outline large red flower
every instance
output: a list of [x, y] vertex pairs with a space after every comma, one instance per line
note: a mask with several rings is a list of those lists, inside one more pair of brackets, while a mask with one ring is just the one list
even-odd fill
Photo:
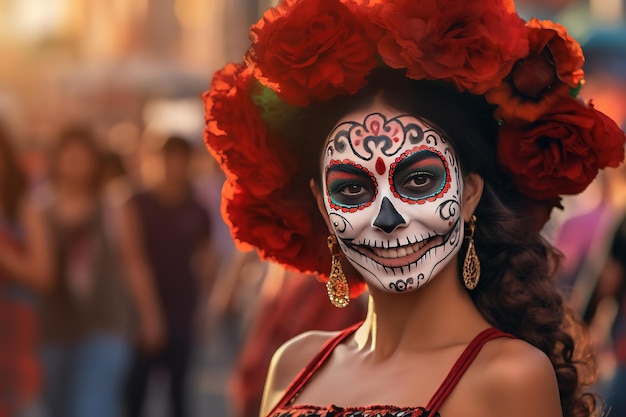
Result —
[[301, 106], [307, 105], [312, 99], [328, 100], [338, 95], [353, 94], [365, 85], [365, 79], [369, 72], [378, 65], [375, 45], [367, 38], [356, 12], [356, 5], [349, 3], [344, 4], [339, 0], [285, 0], [276, 8], [268, 10], [257, 24], [251, 27], [252, 44], [246, 60], [256, 67], [255, 75], [263, 84], [272, 88], [289, 104]]
[[615, 167], [624, 159], [624, 133], [613, 121], [592, 107], [570, 97], [564, 97], [549, 112], [541, 116], [536, 122], [522, 126], [504, 124], [499, 131], [497, 152], [500, 163], [512, 176], [519, 190], [527, 196], [536, 200], [545, 200], [557, 197], [561, 194], [576, 194], [584, 190], [596, 176], [599, 169], [609, 166]]
[[[291, 265], [306, 252], [307, 241], [313, 234], [309, 213], [304, 212], [293, 206], [293, 202], [278, 195], [271, 201], [257, 198], [239, 184], [229, 186], [226, 196], [224, 209], [226, 218], [237, 226], [233, 229], [237, 238], [258, 247], [262, 257], [266, 259], [272, 259], [282, 262], [288, 260]], [[312, 262], [311, 256], [307, 256], [302, 262]]]
[[580, 45], [572, 38], [568, 34], [565, 27], [556, 23], [532, 19], [528, 23], [528, 36], [530, 44], [530, 52], [528, 56], [517, 62], [509, 77], [505, 78], [499, 86], [487, 92], [486, 97], [489, 102], [499, 106], [493, 116], [510, 123], [526, 123], [535, 121], [558, 101], [560, 97], [570, 95], [570, 89], [577, 88], [583, 80], [584, 73], [582, 69], [584, 58]]
[[557, 76], [560, 81], [572, 88], [577, 88], [585, 75], [582, 69], [584, 62], [584, 55], [579, 43], [569, 35], [565, 27], [557, 23], [547, 20], [540, 20], [533, 18], [527, 24], [529, 31], [529, 39], [531, 47], [531, 52], [538, 52], [548, 49], [552, 57]]
[[[256, 248], [263, 259], [276, 261], [291, 269], [325, 275], [330, 265], [330, 258], [326, 245], [327, 230], [319, 213], [313, 197], [306, 184], [293, 186], [295, 167], [294, 161], [287, 154], [286, 146], [268, 131], [250, 95], [259, 93], [250, 69], [240, 65], [230, 64], [215, 73], [210, 90], [202, 94], [205, 105], [205, 141], [209, 150], [216, 157], [227, 176], [222, 192], [222, 214], [240, 250], [249, 250]], [[356, 296], [364, 290], [364, 283], [358, 276], [350, 276], [352, 296]]]
[[226, 152], [234, 148], [237, 144], [232, 138], [238, 136], [237, 132], [229, 132], [229, 128], [241, 129], [243, 127], [227, 122], [232, 119], [233, 111], [233, 104], [245, 102], [247, 93], [244, 85], [250, 77], [249, 72], [244, 66], [230, 63], [213, 75], [210, 89], [201, 95], [205, 108], [205, 123], [204, 140], [209, 150], [220, 163], [224, 162]]
[[369, 19], [372, 23], [368, 31], [377, 40], [379, 53], [388, 66], [398, 69], [407, 69], [407, 76], [415, 79], [444, 80], [454, 83], [459, 90], [482, 94], [499, 83], [510, 71], [514, 63], [529, 52], [524, 21], [515, 13], [511, 1], [477, 0], [462, 2], [441, 2], [429, 0], [396, 0], [392, 1], [371, 1], [369, 9]]
[[237, 178], [241, 182], [252, 181], [254, 186], [246, 187], [256, 196], [267, 196], [288, 183], [291, 175], [295, 169], [295, 164], [286, 153], [285, 146], [269, 132], [250, 96], [251, 83], [255, 82], [250, 69], [240, 65], [229, 64], [215, 73], [211, 85], [211, 89], [202, 95], [205, 105], [205, 119], [206, 125], [204, 137], [207, 147], [220, 163], [228, 177]]
[[618, 167], [624, 159], [624, 145], [626, 140], [624, 133], [612, 119], [600, 111], [596, 110], [592, 102], [589, 102], [589, 109], [596, 118], [596, 122], [591, 133], [594, 138], [597, 138], [597, 152], [598, 164], [600, 168], [609, 167]]

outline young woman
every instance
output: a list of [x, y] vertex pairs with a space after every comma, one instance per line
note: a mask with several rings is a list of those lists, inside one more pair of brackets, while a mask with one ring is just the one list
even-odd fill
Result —
[[52, 155], [51, 166], [52, 191], [48, 205], [47, 216], [57, 260], [52, 289], [44, 299], [41, 317], [43, 340], [42, 356], [45, 369], [45, 406], [48, 416], [90, 416], [111, 417], [119, 415], [122, 407], [123, 387], [130, 364], [133, 308], [137, 308], [140, 339], [146, 349], [157, 348], [162, 342], [163, 334], [158, 307], [143, 258], [135, 243], [138, 237], [131, 221], [131, 211], [120, 201], [113, 201], [110, 194], [103, 194], [102, 180], [103, 156], [94, 136], [88, 128], [72, 126], [61, 132]]
[[13, 149], [8, 131], [4, 126], [0, 125], [0, 335], [0, 351], [2, 355], [0, 362], [0, 372], [3, 376], [0, 385], [0, 415], [21, 415], [38, 401], [41, 378], [36, 349], [38, 333], [36, 316], [39, 295], [49, 289], [52, 278], [51, 270], [52, 266], [51, 250], [43, 217], [33, 200], [28, 195], [28, 185], [26, 176], [19, 166], [18, 158]]
[[521, 21], [510, 1], [439, 2], [415, 1], [286, 0], [252, 27], [252, 44], [243, 65], [228, 65], [214, 76], [212, 87], [204, 96], [207, 113], [206, 143], [227, 173], [223, 209], [234, 236], [242, 244], [255, 246], [264, 257], [300, 270], [318, 271], [326, 282], [331, 303], [342, 308], [366, 286], [369, 292], [369, 311], [364, 323], [339, 333], [310, 332], [297, 337], [279, 349], [270, 367], [261, 416], [494, 416], [590, 416], [596, 401], [582, 389], [593, 380], [595, 369], [585, 341], [557, 291], [553, 278], [559, 258], [552, 246], [539, 233], [560, 195], [582, 192], [601, 168], [617, 166], [624, 158], [624, 134], [608, 117], [576, 98], [582, 79], [583, 52], [562, 26], [545, 21]]

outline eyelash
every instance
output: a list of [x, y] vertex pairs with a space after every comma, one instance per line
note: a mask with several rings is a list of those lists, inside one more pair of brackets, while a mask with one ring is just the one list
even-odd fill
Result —
[[333, 194], [339, 193], [346, 188], [352, 186], [358, 186], [362, 188], [366, 188], [363, 184], [358, 181], [352, 180], [344, 180], [342, 181], [336, 181], [330, 184], [329, 187], [329, 191], [332, 195]]
[[[332, 207], [346, 211], [347, 210], [358, 210], [369, 206], [373, 201], [377, 193], [375, 184], [371, 183], [365, 178], [358, 178], [343, 179], [332, 181], [328, 184], [329, 199]], [[353, 193], [349, 192], [351, 187], [358, 187], [357, 192]]]
[[414, 179], [420, 177], [427, 177], [431, 180], [435, 178], [435, 176], [433, 173], [426, 171], [419, 171], [415, 172], [412, 172], [407, 175], [404, 181], [404, 185], [405, 184]]
[[[402, 163], [392, 166], [392, 171], [390, 177], [390, 182], [393, 188], [394, 195], [404, 201], [412, 204], [421, 203], [433, 197], [438, 195], [445, 189], [448, 182], [448, 178], [445, 161], [438, 155], [442, 162], [441, 167], [438, 160], [432, 167], [426, 160], [409, 162], [408, 158], [412, 155], [408, 155]], [[415, 166], [417, 162], [421, 162], [420, 166]], [[437, 187], [441, 181], [440, 187]]]

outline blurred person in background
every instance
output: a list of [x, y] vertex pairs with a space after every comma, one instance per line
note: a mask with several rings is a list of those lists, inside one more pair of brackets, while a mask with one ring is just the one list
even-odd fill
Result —
[[131, 350], [131, 321], [132, 307], [136, 308], [139, 327], [139, 337], [146, 349], [154, 349], [163, 342], [163, 334], [159, 312], [142, 257], [133, 244], [132, 209], [121, 201], [112, 201], [102, 191], [103, 156], [90, 129], [83, 127], [70, 127], [62, 132], [51, 159], [51, 191], [47, 203], [47, 216], [53, 239], [57, 263], [52, 290], [44, 300], [42, 316], [43, 347], [42, 354], [45, 370], [45, 409], [49, 417], [117, 417], [121, 411], [123, 383], [127, 374]]
[[[562, 244], [559, 248], [564, 252], [565, 260], [562, 270], [563, 277], [572, 276], [572, 287], [571, 302], [590, 327], [590, 335], [597, 355], [600, 373], [597, 388], [605, 398], [609, 417], [626, 416], [626, 165], [622, 164], [618, 169], [608, 171], [599, 176], [599, 196], [583, 196], [586, 206], [592, 205], [591, 209], [571, 218], [563, 225]], [[626, 27], [622, 26], [595, 28], [583, 47], [588, 60], [585, 64], [588, 83], [586, 87], [592, 89], [589, 97], [593, 97], [595, 104], [610, 111], [609, 115], [615, 119], [623, 129], [626, 125]]]
[[50, 288], [52, 264], [51, 250], [44, 219], [33, 200], [28, 195], [26, 176], [19, 166], [16, 155], [11, 145], [8, 130], [0, 124], [0, 416], [26, 416], [37, 401], [41, 383], [40, 367], [37, 356], [37, 345], [38, 333], [36, 315], [38, 294]]
[[112, 151], [105, 151], [103, 155], [103, 171], [102, 175], [103, 183], [103, 192], [105, 195], [105, 201], [119, 205], [124, 205], [128, 203], [133, 193], [133, 185], [128, 178], [127, 171], [123, 158], [117, 153]]
[[604, 267], [600, 269], [599, 279], [590, 299], [588, 312], [591, 322], [591, 331], [596, 349], [600, 352], [602, 377], [605, 381], [602, 387], [606, 400], [609, 417], [626, 416], [626, 204], [626, 166], [622, 165], [619, 171], [614, 172], [612, 182], [622, 186], [618, 189], [614, 189], [614, 193], [620, 197], [621, 204], [615, 206], [621, 210], [616, 212], [616, 217], [612, 229], [607, 235], [607, 255], [601, 258], [604, 262]]
[[199, 202], [193, 191], [189, 173], [193, 150], [191, 144], [182, 137], [170, 136], [162, 147], [164, 174], [161, 182], [152, 189], [138, 194], [131, 199], [137, 210], [143, 245], [150, 266], [166, 327], [167, 340], [160, 350], [151, 352], [140, 349], [135, 351], [133, 367], [128, 386], [128, 412], [130, 417], [141, 417], [148, 382], [152, 369], [165, 368], [169, 374], [169, 387], [172, 416], [183, 417], [187, 415], [185, 396], [185, 380], [192, 348], [194, 322], [200, 294], [206, 294], [210, 285], [211, 263], [209, 213]]

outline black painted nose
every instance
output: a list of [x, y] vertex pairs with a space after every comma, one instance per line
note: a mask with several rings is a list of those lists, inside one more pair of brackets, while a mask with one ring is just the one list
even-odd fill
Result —
[[402, 216], [400, 215], [391, 202], [387, 197], [384, 197], [381, 206], [380, 210], [373, 224], [376, 227], [382, 230], [387, 233], [390, 233], [395, 230], [398, 226], [406, 224], [406, 222]]

